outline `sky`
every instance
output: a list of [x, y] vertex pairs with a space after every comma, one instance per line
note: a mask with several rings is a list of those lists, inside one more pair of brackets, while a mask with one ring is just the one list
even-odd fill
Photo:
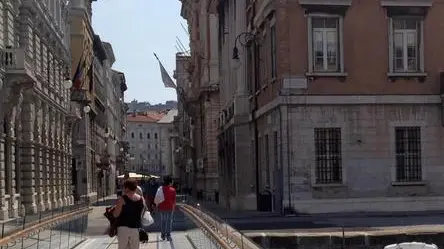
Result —
[[165, 88], [161, 79], [159, 64], [153, 54], [155, 52], [172, 78], [175, 67], [176, 41], [178, 37], [187, 49], [189, 45], [188, 35], [180, 23], [186, 28], [186, 22], [180, 15], [181, 4], [179, 0], [100, 0], [93, 3], [93, 28], [95, 33], [100, 36], [102, 41], [111, 42], [116, 59], [113, 68], [124, 73], [128, 87], [125, 97], [127, 102], [135, 99], [139, 101], [148, 101], [153, 104], [177, 99], [175, 90], [171, 88]]

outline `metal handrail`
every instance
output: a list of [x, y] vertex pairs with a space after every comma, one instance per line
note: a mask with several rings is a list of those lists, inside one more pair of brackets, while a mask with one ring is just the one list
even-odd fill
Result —
[[218, 221], [214, 219], [208, 214], [199, 209], [187, 204], [183, 204], [178, 204], [179, 208], [183, 211], [183, 213], [189, 217], [200, 227], [210, 234], [209, 235], [215, 239], [217, 243], [225, 249], [233, 249], [233, 246], [229, 244], [234, 244], [236, 248], [249, 249], [263, 249], [256, 244], [250, 239], [245, 236], [240, 232], [235, 229], [226, 223]]
[[13, 243], [18, 240], [31, 236], [41, 231], [57, 225], [64, 222], [75, 219], [79, 217], [83, 216], [91, 211], [93, 209], [90, 207], [85, 207], [71, 212], [65, 213], [51, 217], [46, 218], [42, 220], [31, 223], [26, 227], [22, 230], [16, 232], [12, 234], [6, 236], [0, 239], [0, 246], [6, 246], [11, 243]]
[[226, 249], [234, 249], [226, 242], [228, 241], [223, 240], [221, 236], [220, 236], [203, 220], [199, 216], [189, 209], [187, 208], [185, 204], [180, 204], [179, 207], [185, 215], [189, 217], [197, 226], [203, 230], [205, 234], [207, 234], [213, 238], [221, 248]]

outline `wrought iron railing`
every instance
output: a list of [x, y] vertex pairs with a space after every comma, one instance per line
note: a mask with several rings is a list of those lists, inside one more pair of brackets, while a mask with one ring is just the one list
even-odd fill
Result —
[[50, 248], [65, 249], [72, 248], [80, 243], [85, 239], [84, 234], [88, 224], [88, 214], [90, 210], [88, 203], [80, 202], [72, 205], [42, 212], [32, 215], [27, 215], [11, 220], [0, 225], [1, 228], [0, 249], [11, 248], [23, 249], [32, 248]]
[[208, 210], [204, 209], [201, 205], [193, 201], [187, 196], [178, 196], [178, 203], [180, 200], [179, 208], [185, 215], [189, 219], [199, 228], [187, 233], [194, 248], [201, 249], [207, 248], [242, 249], [262, 249], [262, 247], [257, 244], [252, 240], [241, 232], [235, 229], [225, 221]]

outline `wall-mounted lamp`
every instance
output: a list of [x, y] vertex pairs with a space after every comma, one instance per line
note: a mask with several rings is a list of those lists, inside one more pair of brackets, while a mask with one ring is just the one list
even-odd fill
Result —
[[83, 109], [84, 113], [89, 113], [91, 111], [91, 107], [88, 105], [86, 105], [86, 107], [85, 105]]
[[65, 68], [64, 79], [65, 77], [63, 84], [64, 88], [66, 89], [70, 89], [73, 85], [73, 84], [70, 78], [70, 69], [67, 65]]
[[240, 46], [244, 47], [254, 39], [254, 34], [253, 34], [249, 32], [243, 32], [237, 36], [235, 40], [232, 57], [232, 59], [237, 60], [239, 59], [239, 49], [237, 48], [237, 44], [242, 45]]

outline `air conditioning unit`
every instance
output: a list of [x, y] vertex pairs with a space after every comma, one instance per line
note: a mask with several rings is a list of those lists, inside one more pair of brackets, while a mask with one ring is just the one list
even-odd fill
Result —
[[203, 158], [198, 158], [197, 161], [197, 168], [200, 170], [204, 169], [204, 167]]

